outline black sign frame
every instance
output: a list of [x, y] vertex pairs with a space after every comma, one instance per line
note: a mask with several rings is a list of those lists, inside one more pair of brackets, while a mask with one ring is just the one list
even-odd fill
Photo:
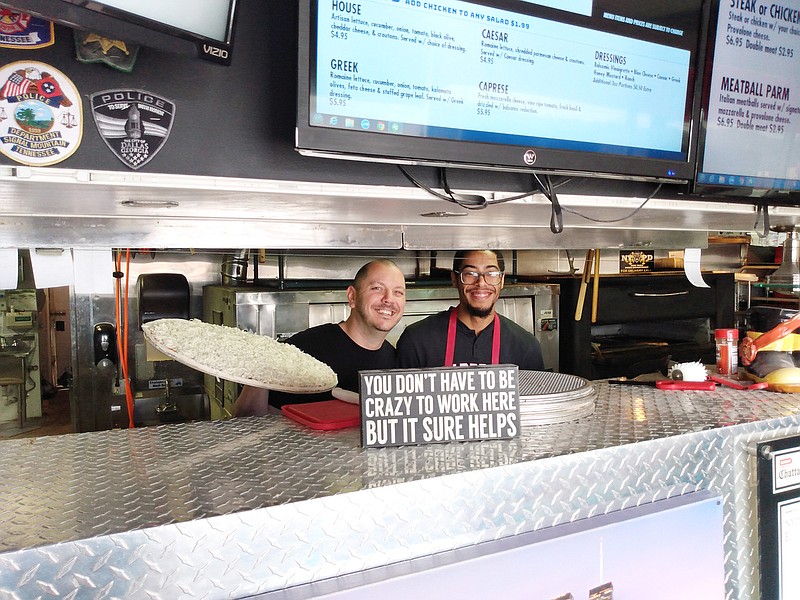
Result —
[[361, 441], [363, 448], [374, 448], [409, 445], [504, 439], [512, 439], [518, 435], [521, 427], [518, 390], [519, 369], [516, 364], [474, 366], [360, 371]]
[[[783, 559], [781, 544], [781, 509], [792, 503], [800, 502], [800, 477], [798, 483], [784, 486], [776, 485], [776, 464], [780, 470], [781, 461], [798, 458], [797, 465], [800, 470], [800, 436], [791, 436], [757, 444], [756, 449], [757, 462], [756, 466], [757, 478], [757, 507], [759, 542], [760, 600], [792, 600], [781, 596], [781, 564]], [[790, 456], [794, 452], [798, 453], [797, 457]]]

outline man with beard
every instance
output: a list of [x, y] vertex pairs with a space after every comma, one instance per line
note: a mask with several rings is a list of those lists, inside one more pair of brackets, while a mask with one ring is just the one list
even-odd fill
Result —
[[[357, 273], [352, 283], [346, 290], [351, 313], [345, 321], [320, 325], [297, 333], [286, 341], [331, 367], [337, 375], [338, 387], [358, 393], [359, 383], [358, 370], [390, 369], [395, 367], [395, 348], [386, 340], [386, 336], [402, 317], [405, 305], [405, 282], [403, 273], [395, 263], [387, 259], [377, 259], [366, 264]], [[234, 404], [234, 416], [248, 416], [264, 414], [280, 409], [284, 405], [328, 400], [332, 398], [330, 392], [315, 394], [295, 394], [245, 386]]]
[[459, 251], [455, 254], [451, 279], [459, 294], [459, 305], [430, 316], [407, 327], [399, 339], [397, 346], [399, 368], [422, 368], [470, 365], [515, 364], [522, 370], [543, 370], [543, 361], [540, 344], [533, 335], [509, 319], [496, 313], [495, 306], [504, 282], [504, 262], [500, 252], [489, 250]]

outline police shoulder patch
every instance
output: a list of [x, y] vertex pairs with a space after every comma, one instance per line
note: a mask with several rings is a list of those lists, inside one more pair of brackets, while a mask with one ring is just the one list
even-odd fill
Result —
[[147, 91], [131, 89], [117, 89], [98, 92], [91, 95], [91, 108], [93, 117], [99, 133], [106, 144], [119, 159], [130, 168], [137, 169], [148, 163], [163, 146], [170, 134], [175, 114], [175, 104], [169, 100]]

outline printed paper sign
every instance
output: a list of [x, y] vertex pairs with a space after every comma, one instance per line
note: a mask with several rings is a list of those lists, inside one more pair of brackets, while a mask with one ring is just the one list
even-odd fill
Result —
[[620, 253], [620, 273], [632, 273], [651, 272], [654, 268], [654, 255], [652, 252], [632, 251], [624, 251]]
[[773, 493], [779, 493], [800, 487], [800, 450], [794, 448], [782, 451], [773, 453]]
[[361, 422], [362, 447], [379, 447], [514, 438], [519, 432], [519, 404], [517, 392], [518, 370], [517, 365], [495, 365], [491, 366], [379, 371], [364, 371], [360, 373]]

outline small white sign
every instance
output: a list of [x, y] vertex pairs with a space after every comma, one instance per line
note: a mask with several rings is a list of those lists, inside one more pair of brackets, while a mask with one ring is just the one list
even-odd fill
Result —
[[795, 448], [773, 452], [773, 493], [778, 493], [793, 489], [800, 488], [800, 449]]

